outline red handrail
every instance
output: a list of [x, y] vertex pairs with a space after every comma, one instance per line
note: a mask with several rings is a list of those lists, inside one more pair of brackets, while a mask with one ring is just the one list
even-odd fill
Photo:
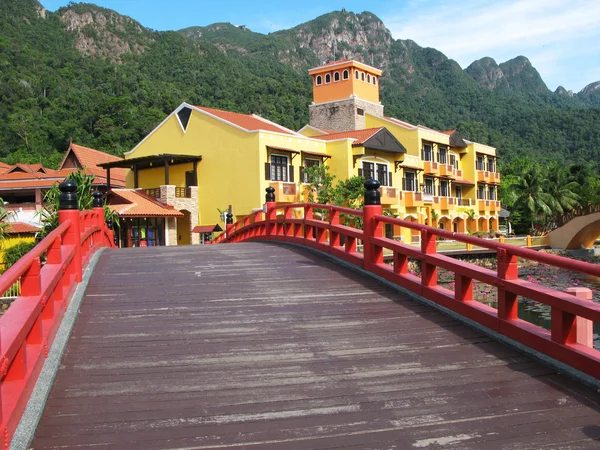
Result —
[[21, 295], [16, 298], [0, 320], [0, 425], [5, 449], [8, 447], [57, 331], [67, 306], [89, 260], [99, 248], [114, 246], [113, 233], [105, 225], [103, 208], [95, 208], [89, 211], [68, 210], [59, 212], [59, 226], [4, 273], [0, 278], [0, 293], [4, 293], [19, 280], [21, 280]]
[[[507, 337], [596, 378], [600, 379], [600, 351], [577, 341], [577, 323], [584, 319], [600, 324], [600, 304], [580, 299], [568, 293], [523, 280], [518, 278], [517, 257], [551, 266], [600, 277], [600, 265], [593, 264], [431, 227], [383, 215], [381, 205], [365, 206], [362, 211], [325, 205], [309, 204], [279, 205], [267, 203], [267, 213], [259, 212], [233, 225], [214, 242], [225, 243], [258, 240], [272, 240], [304, 245], [328, 253], [369, 271]], [[497, 251], [497, 270], [492, 270], [436, 253], [436, 237], [445, 238]], [[517, 318], [518, 296], [523, 296], [551, 306], [551, 330], [547, 330]], [[420, 248], [383, 237], [383, 224], [390, 224], [417, 231], [422, 239]], [[488, 284], [497, 290], [499, 305], [495, 308], [473, 300], [473, 279]], [[439, 266], [455, 274], [455, 290], [438, 285], [437, 272]], [[363, 218], [363, 229], [339, 224], [341, 214]], [[409, 257], [421, 262], [421, 276], [412, 275], [408, 269]], [[393, 264], [383, 262], [383, 249], [389, 250], [393, 257]], [[316, 220], [313, 213], [315, 209], [323, 210], [327, 220]], [[303, 209], [303, 217], [293, 218], [293, 209]], [[357, 241], [363, 241], [364, 252], [357, 251]]]

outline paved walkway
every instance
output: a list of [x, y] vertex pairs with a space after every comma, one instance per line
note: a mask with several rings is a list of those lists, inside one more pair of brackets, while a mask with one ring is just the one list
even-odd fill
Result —
[[467, 327], [371, 279], [304, 250], [278, 244], [248, 243], [228, 245], [148, 248], [105, 251], [95, 270], [32, 447], [36, 449], [81, 447], [131, 449], [194, 448], [307, 449], [321, 448], [368, 449], [569, 449], [600, 448], [600, 395]]

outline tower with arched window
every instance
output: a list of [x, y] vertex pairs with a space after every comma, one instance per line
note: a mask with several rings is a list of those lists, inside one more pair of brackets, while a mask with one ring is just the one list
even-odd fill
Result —
[[322, 129], [340, 131], [365, 129], [365, 113], [379, 117], [383, 117], [383, 107], [379, 99], [379, 82], [382, 71], [371, 66], [352, 60], [339, 60], [308, 70], [313, 82], [313, 103], [309, 106], [310, 122], [311, 126]]

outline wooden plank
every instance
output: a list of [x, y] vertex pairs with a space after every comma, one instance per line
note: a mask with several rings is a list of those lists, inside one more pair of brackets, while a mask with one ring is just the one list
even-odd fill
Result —
[[370, 279], [302, 249], [266, 243], [115, 250], [104, 252], [95, 270], [32, 447], [36, 448], [89, 447], [102, 448], [301, 448], [504, 448], [533, 448], [549, 444], [551, 437], [566, 445], [593, 446], [594, 432], [584, 427], [598, 422], [600, 395], [465, 326]]

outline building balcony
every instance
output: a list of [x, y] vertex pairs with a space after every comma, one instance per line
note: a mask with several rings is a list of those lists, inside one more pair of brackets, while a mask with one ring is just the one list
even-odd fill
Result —
[[477, 173], [477, 181], [483, 183], [487, 183], [489, 179], [489, 172], [480, 170], [478, 170]]
[[500, 173], [496, 172], [489, 172], [489, 177], [488, 182], [490, 183], [499, 184], [500, 182]]
[[443, 164], [439, 164], [439, 175], [442, 176], [448, 177], [452, 179], [456, 178], [457, 176], [456, 170], [453, 165]]
[[496, 212], [500, 211], [501, 205], [500, 206], [500, 201], [494, 200], [484, 200], [480, 199], [479, 201], [478, 199], [478, 208], [480, 212]]
[[424, 161], [423, 166], [425, 175], [426, 174], [436, 175], [439, 174], [439, 165], [437, 162], [429, 161]]
[[439, 200], [440, 209], [445, 210], [453, 210], [457, 207], [458, 199], [454, 197], [440, 197]]
[[466, 198], [462, 198], [460, 199], [456, 199], [457, 201], [457, 205], [463, 207], [474, 207], [476, 201], [473, 199]]
[[278, 203], [296, 203], [300, 202], [300, 192], [301, 190], [296, 183], [292, 183], [276, 181], [270, 181], [269, 186], [275, 189], [275, 198]]
[[396, 188], [383, 186], [380, 188], [381, 198], [381, 203], [384, 204], [396, 204], [398, 199], [398, 191]]
[[419, 192], [411, 191], [403, 191], [399, 193], [399, 197], [401, 201], [405, 207], [419, 207], [423, 206], [423, 193]]

